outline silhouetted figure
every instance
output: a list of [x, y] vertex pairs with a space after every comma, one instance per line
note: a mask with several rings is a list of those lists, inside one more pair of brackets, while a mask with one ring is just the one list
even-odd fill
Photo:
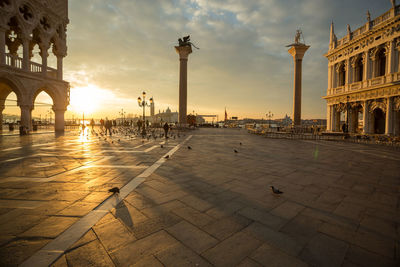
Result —
[[90, 125], [92, 129], [92, 131], [93, 131], [95, 123], [94, 119], [92, 117], [90, 124]]
[[141, 120], [138, 120], [137, 122], [138, 132], [140, 133], [142, 125], [142, 124]]
[[112, 130], [111, 132], [112, 125], [112, 121], [107, 119], [106, 117], [105, 128], [105, 135], [107, 135], [107, 131], [108, 131], [110, 136], [112, 136]]
[[163, 127], [165, 133], [165, 137], [167, 140], [168, 136], [167, 135], [170, 127], [169, 126], [167, 122], [166, 122]]
[[346, 124], [345, 122], [342, 126], [342, 129], [343, 133], [346, 133]]

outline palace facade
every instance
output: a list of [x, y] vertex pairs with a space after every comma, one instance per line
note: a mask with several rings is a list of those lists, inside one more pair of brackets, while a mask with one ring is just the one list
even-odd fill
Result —
[[[2, 122], [2, 112], [5, 107], [5, 100], [12, 91], [17, 95], [17, 104], [21, 111], [21, 125], [26, 132], [32, 129], [32, 113], [36, 97], [40, 92], [45, 91], [53, 100], [52, 108], [55, 114], [55, 131], [64, 131], [64, 114], [69, 103], [69, 83], [63, 80], [63, 59], [67, 54], [66, 37], [66, 29], [68, 22], [68, 0], [0, 0], [0, 122]], [[49, 52], [56, 56], [56, 69], [48, 66]], [[34, 47], [39, 47], [40, 62], [32, 62]]]
[[347, 35], [340, 39], [336, 38], [333, 23], [331, 24], [329, 50], [325, 55], [328, 59], [328, 83], [327, 94], [324, 98], [327, 102], [327, 131], [337, 132], [342, 130], [343, 123], [347, 123], [349, 133], [400, 135], [400, 6], [396, 5], [394, 0], [392, 4], [391, 10], [372, 20], [368, 11], [366, 18], [366, 24], [353, 31], [347, 25]]

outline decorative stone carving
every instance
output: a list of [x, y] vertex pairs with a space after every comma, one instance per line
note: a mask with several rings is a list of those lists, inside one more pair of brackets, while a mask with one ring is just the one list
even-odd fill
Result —
[[381, 99], [377, 100], [374, 100], [370, 102], [369, 108], [370, 112], [373, 112], [375, 109], [380, 108], [384, 113], [386, 110], [386, 105], [385, 101], [384, 101]]
[[398, 96], [399, 97], [394, 97], [393, 102], [393, 109], [397, 111], [400, 111], [400, 97]]

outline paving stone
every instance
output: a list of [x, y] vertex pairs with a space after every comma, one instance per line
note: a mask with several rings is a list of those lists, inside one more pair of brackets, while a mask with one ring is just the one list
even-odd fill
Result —
[[271, 214], [281, 218], [290, 219], [291, 219], [304, 209], [304, 206], [288, 201], [285, 202], [277, 207], [271, 211]]
[[177, 200], [174, 200], [169, 202], [154, 206], [150, 208], [146, 208], [141, 210], [141, 212], [145, 215], [150, 218], [155, 217], [161, 216], [166, 213], [169, 213], [171, 210], [184, 207], [185, 205], [181, 202]]
[[189, 249], [182, 245], [176, 245], [160, 252], [156, 254], [156, 258], [165, 266], [172, 266], [170, 267], [179, 266], [213, 266], [197, 254]]
[[349, 245], [344, 242], [327, 236], [323, 234], [318, 234], [309, 242], [302, 252], [300, 256], [301, 259], [311, 265], [318, 266], [340, 266], [343, 261]]
[[217, 240], [205, 232], [185, 221], [182, 221], [177, 224], [166, 229], [170, 234], [197, 253], [201, 254], [204, 251], [217, 244], [218, 242]]
[[120, 203], [115, 210], [112, 211], [113, 215], [117, 218], [121, 220], [126, 226], [130, 227], [134, 227], [135, 225], [147, 220], [148, 218], [143, 214], [135, 208], [128, 203], [124, 202], [126, 201], [121, 201]]
[[169, 213], [170, 214], [165, 214], [161, 216], [152, 218], [149, 219], [136, 224], [131, 228], [134, 233], [135, 237], [139, 238], [139, 239], [154, 233], [162, 229], [164, 229], [173, 225], [181, 221], [181, 218], [173, 214]]
[[196, 210], [189, 207], [181, 207], [183, 208], [174, 209], [173, 212], [174, 213], [193, 224], [201, 227], [209, 223], [213, 220], [211, 217], [204, 213], [202, 213]]
[[31, 255], [38, 250], [47, 244], [51, 239], [25, 240], [16, 240], [9, 243], [5, 246], [1, 247], [0, 252], [0, 266], [16, 266], [20, 264], [27, 259]]
[[55, 262], [49, 266], [54, 267], [68, 267], [67, 261], [65, 255], [62, 255], [61, 257], [56, 260], [56, 262]]
[[[0, 234], [3, 235], [16, 235], [21, 233], [32, 227], [37, 224], [42, 220], [46, 218], [43, 216], [31, 215], [21, 216], [23, 215], [16, 217], [18, 218], [13, 218], [11, 214], [8, 221], [3, 222], [0, 226]], [[6, 216], [7, 214], [3, 215]]]
[[394, 238], [395, 237], [397, 233], [396, 228], [396, 223], [383, 220], [369, 216], [365, 216], [363, 220], [361, 221], [360, 226], [367, 229], [367, 230], [372, 231], [390, 238]]
[[74, 223], [78, 220], [78, 218], [66, 217], [49, 217], [30, 229], [21, 234], [20, 236], [27, 237], [34, 237], [53, 238], [57, 237], [57, 236], [68, 228]]
[[114, 266], [113, 262], [107, 253], [101, 245], [99, 241], [96, 240], [69, 252], [66, 255], [67, 262], [69, 267], [78, 266]]
[[93, 231], [91, 228], [87, 233], [86, 233], [77, 241], [67, 250], [71, 250], [86, 244], [93, 241], [97, 239], [97, 237]]
[[121, 246], [125, 246], [124, 245], [137, 239], [134, 236], [119, 220], [115, 219], [115, 220], [93, 227], [93, 229], [101, 242], [108, 252], [112, 251]]
[[154, 256], [148, 256], [144, 257], [134, 264], [130, 266], [139, 267], [150, 267], [148, 266], [155, 267], [163, 267], [164, 265]]
[[278, 267], [283, 266], [287, 267], [292, 266], [298, 267], [299, 266], [307, 266], [309, 265], [295, 257], [289, 255], [280, 250], [269, 245], [265, 243], [255, 251], [250, 257], [257, 262], [262, 264], [264, 266], [274, 266]]
[[346, 226], [342, 225], [338, 225], [327, 223], [323, 223], [323, 225], [317, 230], [320, 232], [339, 240], [343, 240], [343, 241], [351, 243], [354, 242], [354, 238], [356, 234], [358, 227], [359, 226], [354, 226], [348, 225]]
[[323, 223], [322, 221], [314, 218], [302, 215], [298, 215], [281, 229], [281, 232], [286, 234], [291, 237], [299, 243], [306, 244], [312, 237], [318, 233], [318, 229]]
[[225, 217], [221, 219], [215, 221], [201, 228], [220, 240], [223, 240], [237, 232], [241, 230], [251, 223], [252, 221], [245, 217], [238, 215], [232, 215], [234, 216]]
[[261, 223], [273, 229], [278, 230], [284, 226], [288, 221], [287, 219], [275, 216], [269, 213], [261, 211], [261, 210], [254, 208], [246, 207], [237, 212], [239, 214], [251, 220], [260, 222]]
[[188, 195], [180, 199], [180, 201], [193, 208], [201, 212], [203, 212], [211, 208], [213, 205], [206, 201], [193, 195]]
[[264, 243], [265, 242], [272, 245], [277, 248], [278, 248], [288, 254], [293, 256], [297, 256], [303, 248], [303, 245], [299, 243], [295, 240], [289, 236], [283, 233], [276, 231], [261, 224], [256, 222], [254, 222], [244, 229], [243, 231], [251, 235]]
[[244, 232], [239, 232], [234, 235], [226, 239], [214, 247], [206, 251], [202, 254], [206, 259], [214, 265], [219, 266], [233, 266], [241, 262], [255, 250], [262, 243]]
[[158, 232], [146, 237], [127, 244], [125, 247], [120, 248], [110, 254], [116, 264], [119, 266], [125, 266], [132, 265], [138, 262], [145, 257], [156, 254], [171, 247], [178, 245], [178, 241], [169, 235], [164, 231], [160, 231]]
[[362, 213], [365, 209], [366, 208], [355, 204], [354, 204], [343, 202], [342, 202], [334, 212], [336, 214], [344, 217], [349, 218], [355, 221], [360, 221], [361, 217], [362, 217]]
[[262, 265], [249, 258], [245, 258], [242, 262], [237, 265], [239, 267], [261, 267]]
[[395, 248], [395, 242], [393, 239], [389, 239], [371, 232], [366, 231], [360, 228], [355, 235], [352, 243], [360, 247], [370, 251], [389, 258], [392, 259], [394, 258]]
[[100, 203], [91, 203], [77, 202], [62, 210], [57, 215], [82, 217], [94, 209]]
[[396, 262], [391, 259], [363, 249], [357, 246], [353, 245], [351, 245], [348, 250], [346, 254], [346, 258], [345, 259], [355, 264], [357, 264], [357, 266], [364, 266], [366, 267], [371, 266], [371, 267], [378, 266], [396, 266]]

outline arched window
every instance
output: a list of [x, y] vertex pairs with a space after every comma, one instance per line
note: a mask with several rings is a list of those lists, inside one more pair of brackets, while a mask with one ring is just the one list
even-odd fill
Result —
[[345, 85], [345, 81], [346, 73], [345, 66], [343, 63], [339, 66], [338, 73], [338, 86], [343, 86]]
[[386, 71], [386, 56], [385, 51], [384, 49], [380, 49], [377, 54], [376, 57], [376, 77], [383, 76], [385, 75]]
[[363, 80], [363, 66], [362, 59], [361, 57], [357, 59], [355, 63], [355, 69], [354, 74], [355, 74], [354, 78], [354, 82], [358, 82]]

